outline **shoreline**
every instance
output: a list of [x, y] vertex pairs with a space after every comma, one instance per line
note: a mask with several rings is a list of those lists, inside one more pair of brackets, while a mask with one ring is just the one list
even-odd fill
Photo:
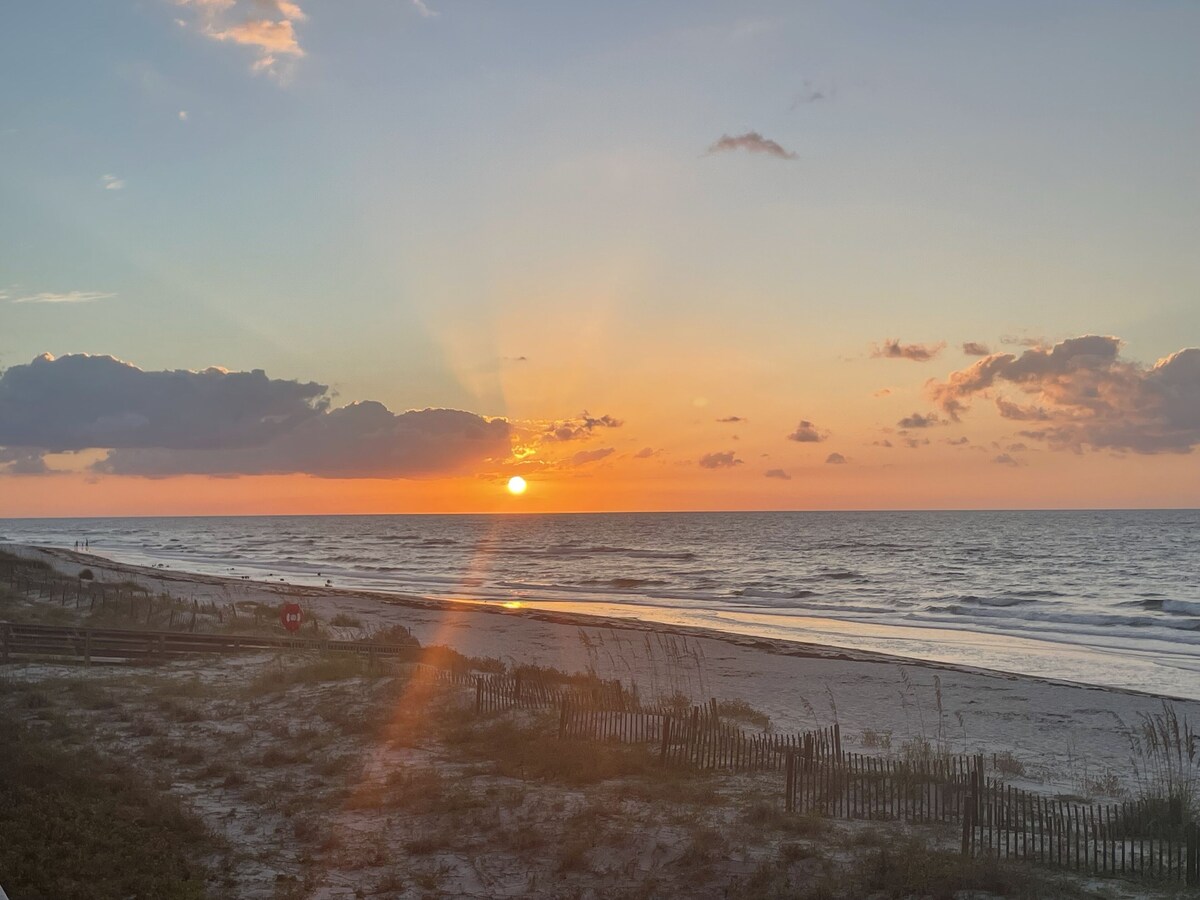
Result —
[[[129, 580], [184, 601], [274, 609], [283, 598], [299, 599], [325, 636], [354, 639], [397, 624], [409, 629], [423, 646], [447, 645], [466, 655], [596, 674], [634, 684], [647, 699], [681, 692], [697, 703], [715, 697], [766, 715], [777, 732], [792, 733], [839, 724], [842, 746], [851, 753], [900, 761], [922, 752], [982, 754], [1011, 786], [1065, 802], [1117, 802], [1139, 795], [1146, 782], [1133, 766], [1130, 738], [1146, 717], [1163, 714], [1165, 699], [1154, 695], [794, 641], [758, 639], [698, 628], [400, 595], [255, 581], [117, 563], [90, 553], [9, 543], [2, 546], [25, 558], [40, 559], [73, 579], [85, 565], [108, 584]], [[198, 741], [226, 754], [229, 739], [244, 740], [252, 791], [269, 788], [279, 769], [263, 764], [271, 740], [280, 760], [299, 758], [322, 708], [342, 723], [346, 708], [367, 698], [369, 683], [346, 684], [298, 683], [273, 706], [235, 704], [238, 725], [230, 726], [228, 704], [208, 711], [213, 724], [197, 724], [196, 697], [232, 689], [242, 698], [247, 686], [284, 670], [330, 664], [312, 654], [258, 652], [241, 656], [201, 656], [166, 663], [147, 676], [117, 667], [82, 667], [33, 661], [12, 663], [0, 670], [0, 687], [17, 696], [45, 685], [70, 684], [66, 704], [119, 684], [162, 686], [162, 696], [131, 694], [121, 718], [104, 726], [112, 747], [121, 754], [148, 757], [165, 750], [204, 762]], [[389, 739], [365, 744], [339, 726], [319, 731], [344, 759], [362, 759], [364, 777], [387, 782], [380, 773], [443, 759], [409, 743], [394, 717], [403, 706], [403, 693], [366, 719]], [[193, 779], [172, 787], [220, 832], [240, 842], [276, 840], [258, 824], [269, 820], [276, 831], [291, 827], [272, 807], [230, 819], [227, 813], [238, 790]], [[277, 871], [302, 871], [302, 860], [286, 852], [262, 872], [257, 863], [239, 877], [264, 888], [260, 896], [273, 896]], [[57, 612], [60, 602], [33, 593], [16, 597], [14, 611], [42, 605]], [[156, 739], [144, 723], [156, 714], [156, 705], [176, 717]], [[555, 804], [580, 791], [538, 781], [538, 788]], [[391, 852], [399, 859], [413, 843], [408, 824], [400, 825]], [[363, 810], [343, 805], [332, 820], [336, 827], [362, 821]], [[1200, 701], [1172, 702], [1181, 719], [1200, 721]], [[85, 705], [72, 712], [82, 723], [106, 714]], [[327, 881], [315, 896], [340, 896]], [[390, 818], [372, 829], [392, 834]]]
[[[322, 634], [351, 640], [397, 624], [406, 628], [425, 646], [446, 644], [464, 655], [594, 674], [637, 686], [644, 696], [655, 697], [681, 693], [699, 702], [712, 697], [744, 702], [768, 715], [777, 731], [802, 731], [839, 722], [846, 747], [878, 753], [881, 746], [900, 750], [926, 741], [957, 752], [1013, 754], [1026, 762], [1028, 787], [1053, 786], [1065, 795], [1080, 794], [1095, 777], [1109, 774], [1130, 788], [1140, 776], [1130, 768], [1130, 736], [1139, 723], [1171, 706], [1191, 722], [1200, 722], [1200, 701], [939, 663], [807, 643], [752, 638], [701, 629], [601, 618], [584, 614], [505, 609], [495, 605], [296, 586], [118, 564], [99, 556], [65, 549], [41, 549], [9, 544], [10, 549], [50, 562], [58, 571], [75, 575], [74, 566], [92, 568], [98, 578], [110, 581], [132, 580], [183, 599], [224, 604], [248, 601], [275, 606], [284, 596], [300, 600], [321, 622]], [[355, 625], [333, 626], [331, 620], [340, 613]]]
[[[809, 659], [896, 665], [985, 677], [1026, 680], [1043, 685], [1122, 694], [1133, 697], [1192, 704], [1200, 702], [1195, 698], [1168, 693], [1081, 681], [844, 646], [812, 640], [755, 635], [705, 626], [643, 619], [637, 617], [547, 608], [550, 602], [540, 601], [538, 606], [514, 606], [502, 599], [448, 599], [380, 589], [328, 587], [265, 581], [127, 563], [87, 551], [3, 541], [0, 548], [15, 548], [44, 558], [53, 565], [59, 563], [107, 570], [116, 576], [136, 576], [162, 583], [168, 581], [191, 587], [205, 585], [226, 592], [242, 592], [251, 589], [281, 597], [294, 597], [331, 603], [339, 600], [368, 602], [418, 610], [488, 614], [577, 628], [604, 628], [656, 634], [677, 635], [725, 643], [775, 655]], [[959, 633], [1002, 642], [1010, 638], [962, 629]], [[1016, 640], [1044, 645], [1048, 649], [1062, 648], [1058, 643], [1023, 636]], [[944, 630], [929, 626], [910, 626], [932, 632]], [[1090, 652], [1102, 652], [1104, 648], [1082, 648]]]

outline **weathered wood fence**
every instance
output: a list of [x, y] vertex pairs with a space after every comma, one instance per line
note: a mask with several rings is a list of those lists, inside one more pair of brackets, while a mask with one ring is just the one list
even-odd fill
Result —
[[789, 755], [806, 747], [816, 759], [840, 754], [840, 727], [836, 725], [815, 731], [792, 734], [749, 734], [735, 724], [720, 718], [715, 699], [711, 704], [693, 707], [689, 714], [657, 708], [617, 709], [568, 695], [561, 703], [559, 729], [560, 738], [654, 744], [664, 765], [710, 770], [767, 771], [783, 769]]
[[805, 749], [786, 756], [785, 807], [789, 811], [847, 818], [962, 823], [962, 854], [1021, 860], [1087, 874], [1129, 876], [1200, 887], [1200, 838], [1196, 821], [1186, 821], [1182, 804], [1131, 802], [1116, 804], [1084, 804], [1043, 796], [985, 777], [981, 756], [949, 756], [917, 761], [889, 760], [849, 753], [822, 757]]
[[1084, 804], [1045, 797], [989, 779], [977, 778], [973, 786], [977, 802], [969, 807], [963, 823], [963, 854], [1017, 859], [1093, 875], [1122, 875], [1200, 887], [1200, 829], [1195, 821], [1185, 822], [1181, 805], [1135, 801], [1116, 804]]
[[787, 759], [785, 786], [785, 808], [790, 811], [848, 818], [885, 819], [925, 822], [961, 820], [970, 801], [971, 775], [982, 768], [982, 758], [968, 755], [950, 756], [911, 761], [886, 759], [851, 753], [836, 755], [814, 753], [806, 747]]

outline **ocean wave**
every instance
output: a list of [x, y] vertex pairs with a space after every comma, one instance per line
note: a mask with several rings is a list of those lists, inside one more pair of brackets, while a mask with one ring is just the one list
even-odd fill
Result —
[[979, 606], [1005, 608], [1036, 603], [1034, 597], [1022, 596], [1020, 591], [1010, 595], [994, 596], [962, 595], [952, 598], [957, 604], [970, 604]]
[[653, 578], [636, 578], [627, 576], [607, 579], [594, 578], [584, 579], [578, 582], [578, 585], [588, 587], [603, 587], [620, 590], [630, 590], [643, 587], [662, 586], [671, 584], [668, 580]]
[[748, 587], [746, 588], [732, 590], [729, 596], [763, 599], [774, 599], [783, 600], [802, 599], [817, 596], [817, 592], [805, 589], [785, 590], [775, 590], [764, 588]]
[[1190, 601], [1166, 599], [1161, 602], [1159, 607], [1163, 612], [1183, 616], [1200, 617], [1200, 601]]

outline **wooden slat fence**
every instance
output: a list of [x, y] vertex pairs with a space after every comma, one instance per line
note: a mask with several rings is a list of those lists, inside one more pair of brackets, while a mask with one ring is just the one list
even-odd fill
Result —
[[836, 725], [816, 731], [794, 734], [749, 734], [735, 724], [720, 719], [716, 712], [716, 704], [694, 707], [689, 715], [664, 711], [663, 707], [646, 709], [616, 709], [583, 702], [568, 696], [561, 705], [559, 731], [562, 738], [629, 743], [654, 743], [658, 746], [660, 762], [664, 765], [712, 770], [755, 771], [783, 769], [787, 755], [807, 746], [818, 759], [840, 753], [840, 728]]
[[979, 800], [963, 823], [963, 853], [970, 855], [989, 855], [1007, 859], [1016, 859], [1092, 875], [1126, 876], [1193, 887], [1200, 886], [1200, 833], [1196, 822], [1184, 822], [1181, 807], [1137, 801], [1114, 804], [1085, 804], [1042, 796], [982, 777], [975, 786]]
[[569, 681], [551, 682], [539, 677], [526, 676], [519, 672], [512, 675], [477, 676], [476, 681], [476, 711], [480, 713], [493, 713], [508, 709], [545, 709], [558, 708], [566, 701], [581, 706], [611, 710], [635, 711], [641, 709], [636, 699], [618, 681], [582, 684]]
[[822, 756], [806, 748], [789, 756], [786, 767], [785, 806], [788, 811], [861, 819], [890, 819], [923, 822], [956, 822], [962, 819], [970, 801], [973, 773], [982, 767], [982, 759], [976, 756], [960, 755], [913, 761], [887, 759], [852, 753]]
[[1200, 835], [1196, 821], [1186, 821], [1182, 806], [1141, 802], [1114, 804], [1087, 804], [1039, 795], [985, 776], [981, 756], [954, 756], [911, 762], [848, 754], [806, 757], [804, 750], [787, 754], [784, 804], [788, 811], [846, 818], [962, 823], [962, 854], [1020, 860], [1091, 875], [1125, 876], [1200, 887]]

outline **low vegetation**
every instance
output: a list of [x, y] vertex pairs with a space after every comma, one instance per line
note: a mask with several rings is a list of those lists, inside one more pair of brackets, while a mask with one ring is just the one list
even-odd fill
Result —
[[[219, 844], [197, 817], [187, 812], [177, 800], [153, 786], [131, 766], [83, 744], [83, 736], [51, 714], [22, 719], [0, 711], [0, 866], [4, 888], [12, 897], [27, 900], [83, 900], [118, 897], [137, 897], [182, 900], [207, 896], [209, 873], [204, 860]], [[51, 707], [35, 703], [44, 712]]]

